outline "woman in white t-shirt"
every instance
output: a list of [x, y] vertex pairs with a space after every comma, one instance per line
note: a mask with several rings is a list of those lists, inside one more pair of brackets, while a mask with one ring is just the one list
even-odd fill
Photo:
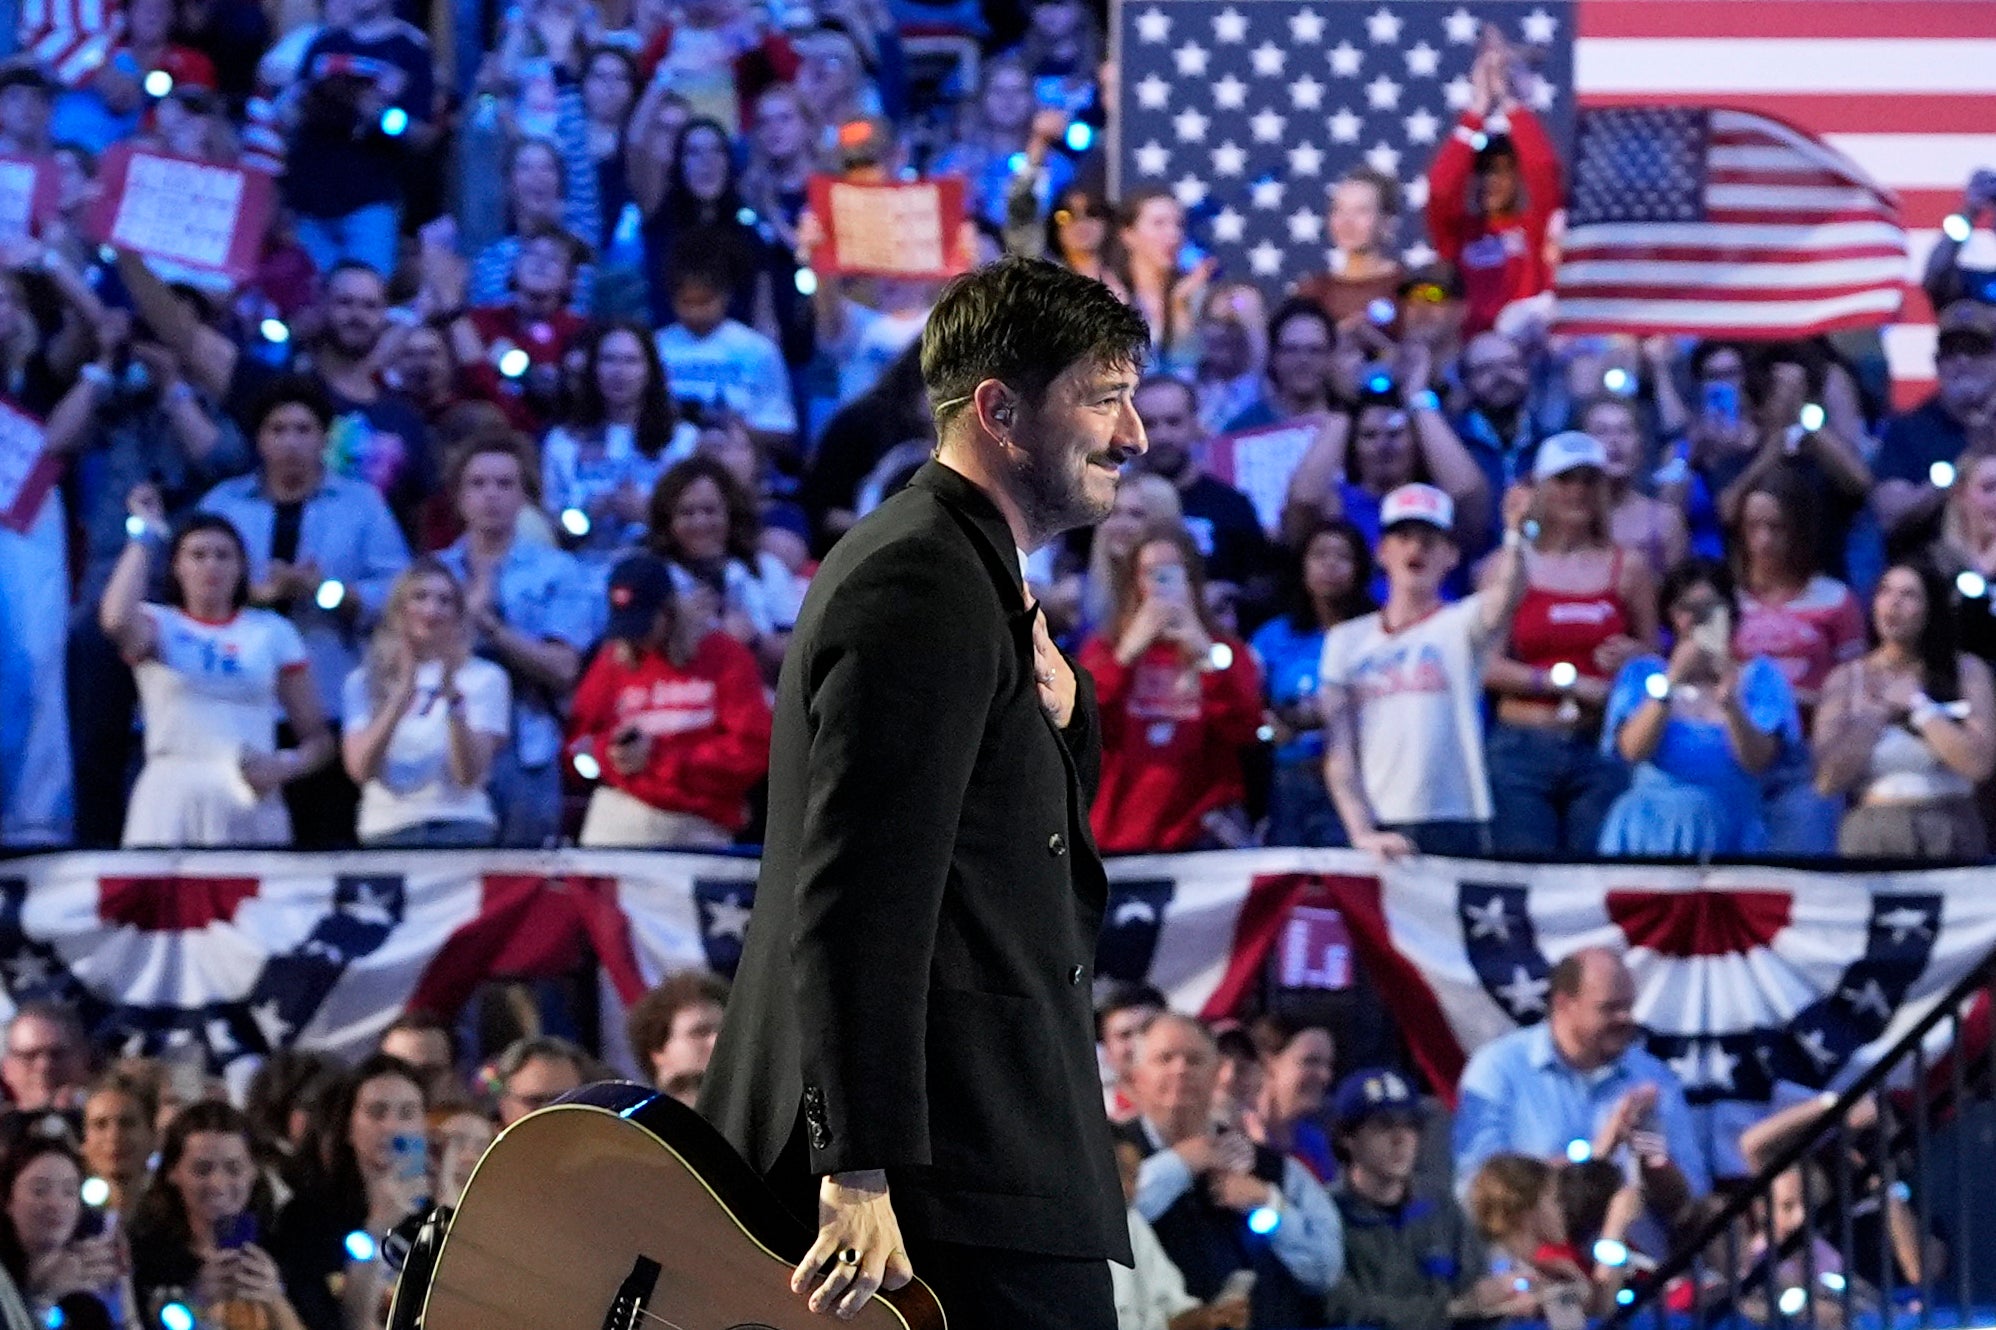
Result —
[[[248, 608], [247, 558], [240, 534], [225, 518], [200, 513], [178, 529], [168, 550], [164, 604], [142, 600], [151, 574], [151, 545], [167, 533], [160, 498], [151, 486], [139, 486], [128, 499], [134, 534], [114, 569], [100, 605], [101, 626], [134, 668], [145, 732], [146, 761], [129, 800], [123, 842], [126, 847], [281, 845], [290, 841], [290, 821], [280, 794], [282, 786], [320, 768], [332, 755], [332, 742], [298, 631], [288, 620], [270, 611]], [[276, 727], [280, 711], [300, 741], [288, 751], [276, 749]]]
[[361, 788], [357, 835], [369, 847], [481, 846], [493, 844], [498, 824], [486, 786], [494, 754], [508, 735], [511, 702], [509, 678], [501, 667], [471, 654], [464, 592], [447, 567], [432, 558], [421, 558], [396, 580], [364, 661], [345, 681], [343, 755], [347, 772]]

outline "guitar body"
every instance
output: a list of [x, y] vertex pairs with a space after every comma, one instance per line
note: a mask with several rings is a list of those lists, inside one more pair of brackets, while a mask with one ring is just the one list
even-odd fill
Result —
[[822, 1330], [838, 1324], [877, 1330], [947, 1330], [944, 1315], [931, 1290], [919, 1281], [870, 1299], [850, 1323], [814, 1314], [788, 1286], [789, 1275], [816, 1237], [779, 1203], [765, 1183], [699, 1114], [646, 1086], [614, 1082], [587, 1086], [506, 1129], [478, 1163], [424, 1280], [419, 1266], [409, 1266], [391, 1315], [429, 1330]]

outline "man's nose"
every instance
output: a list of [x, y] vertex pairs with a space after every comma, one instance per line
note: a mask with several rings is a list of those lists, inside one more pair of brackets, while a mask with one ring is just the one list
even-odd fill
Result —
[[1115, 438], [1116, 445], [1133, 455], [1142, 455], [1148, 451], [1149, 443], [1145, 427], [1132, 402], [1125, 402]]

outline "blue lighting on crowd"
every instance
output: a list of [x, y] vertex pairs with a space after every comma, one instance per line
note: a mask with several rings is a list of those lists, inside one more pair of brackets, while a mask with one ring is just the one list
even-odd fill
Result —
[[[349, 1257], [354, 1261], [363, 1263], [372, 1261], [377, 1254], [377, 1246], [372, 1236], [362, 1230], [355, 1230], [346, 1235], [344, 1247]], [[168, 1330], [180, 1330], [176, 1327], [168, 1327]], [[186, 1330], [192, 1330], [191, 1326]]]
[[191, 1309], [183, 1301], [168, 1301], [160, 1308], [158, 1319], [163, 1330], [195, 1330], [196, 1321]]
[[399, 107], [389, 107], [383, 111], [380, 120], [380, 126], [383, 133], [390, 137], [398, 137], [405, 133], [409, 126], [410, 118], [406, 110]]
[[1568, 1143], [1565, 1153], [1569, 1162], [1577, 1164], [1588, 1162], [1592, 1157], [1592, 1147], [1590, 1142], [1581, 1138], [1575, 1138]]
[[1246, 1220], [1251, 1232], [1263, 1236], [1271, 1235], [1279, 1226], [1282, 1217], [1275, 1208], [1268, 1206], [1260, 1206], [1251, 1211]]
[[1095, 135], [1092, 126], [1082, 121], [1075, 121], [1069, 125], [1065, 135], [1065, 141], [1068, 148], [1075, 153], [1085, 153], [1092, 147]]

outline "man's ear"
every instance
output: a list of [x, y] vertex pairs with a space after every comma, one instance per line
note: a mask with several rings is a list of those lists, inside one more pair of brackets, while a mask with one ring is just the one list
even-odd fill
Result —
[[1011, 433], [1017, 422], [1019, 407], [1017, 395], [1007, 386], [997, 379], [988, 379], [979, 383], [972, 393], [969, 405], [985, 432], [991, 435], [1008, 447], [1011, 443]]

